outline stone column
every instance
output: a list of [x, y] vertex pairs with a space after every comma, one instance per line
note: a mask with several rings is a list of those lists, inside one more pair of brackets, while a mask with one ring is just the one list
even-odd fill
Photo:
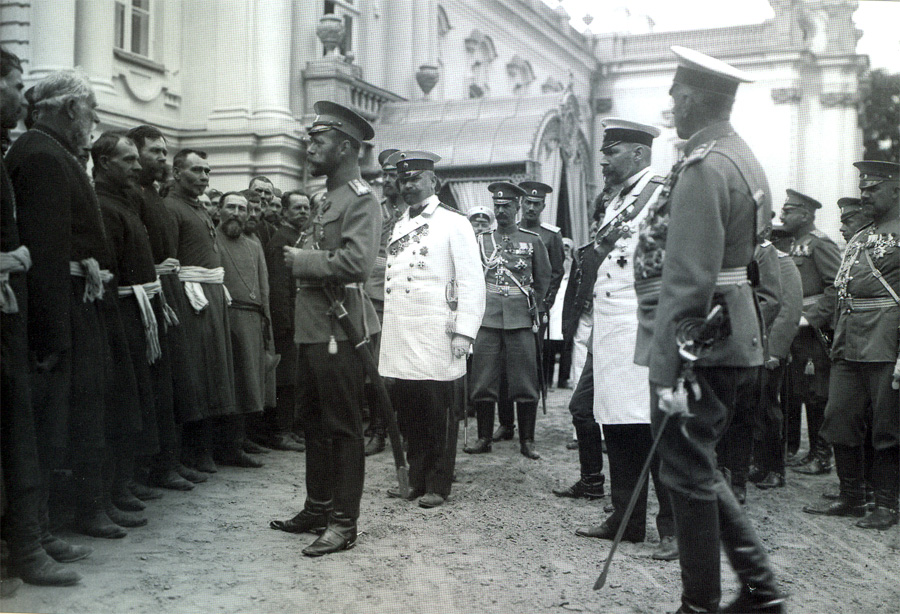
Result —
[[[82, 67], [87, 74], [98, 96], [105, 94], [117, 95], [112, 83], [114, 60], [113, 50], [115, 31], [115, 0], [78, 0], [75, 18], [76, 27], [75, 46], [75, 64]], [[131, 27], [131, 16], [126, 12], [126, 27]]]
[[215, 38], [217, 66], [215, 70], [215, 87], [211, 94], [215, 96], [216, 104], [208, 118], [211, 130], [247, 128], [250, 115], [253, 85], [249, 63], [255, 60], [255, 56], [246, 52], [251, 48], [250, 28], [246, 24], [251, 23], [254, 16], [253, 7], [247, 0], [218, 0], [215, 4], [219, 33]]
[[254, 0], [255, 26], [252, 36], [253, 40], [254, 68], [254, 83], [253, 118], [291, 119], [290, 96], [291, 36], [292, 32], [290, 0], [266, 1]]
[[31, 0], [31, 65], [26, 81], [30, 84], [36, 83], [54, 71], [72, 68], [75, 64], [76, 0]]

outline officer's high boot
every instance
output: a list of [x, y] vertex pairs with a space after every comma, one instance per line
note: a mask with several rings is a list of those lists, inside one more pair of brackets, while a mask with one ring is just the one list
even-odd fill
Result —
[[350, 549], [355, 546], [357, 537], [357, 522], [364, 481], [365, 463], [364, 443], [361, 439], [336, 438], [332, 439], [332, 476], [334, 487], [333, 510], [329, 516], [326, 531], [309, 546], [303, 550], [303, 554], [314, 557]]
[[819, 505], [804, 506], [803, 511], [807, 513], [820, 515], [837, 516], [864, 517], [866, 511], [865, 484], [863, 476], [863, 455], [861, 446], [846, 446], [835, 443], [833, 447], [838, 476], [840, 481], [840, 493], [837, 499], [830, 503]]
[[386, 446], [386, 429], [383, 413], [383, 408], [378, 405], [377, 398], [377, 394], [374, 385], [368, 384], [365, 387], [365, 393], [367, 401], [367, 405], [370, 409], [370, 421], [371, 436], [365, 447], [365, 455], [370, 456], [384, 451]]
[[534, 460], [538, 460], [541, 456], [534, 450], [534, 438], [537, 410], [537, 402], [516, 402], [519, 427], [520, 451], [524, 457]]
[[679, 548], [683, 591], [680, 612], [717, 612], [721, 595], [721, 580], [719, 534], [718, 503], [714, 500], [703, 500], [672, 490], [670, 494], [676, 525], [676, 537]]
[[310, 532], [319, 534], [325, 530], [332, 507], [333, 489], [331, 461], [332, 440], [323, 436], [322, 432], [317, 429], [307, 429], [306, 446], [306, 490], [307, 494], [304, 509], [289, 520], [274, 520], [270, 522], [270, 528], [291, 533], [301, 533]]
[[579, 456], [581, 478], [571, 486], [565, 488], [552, 490], [553, 494], [560, 497], [597, 499], [605, 496], [604, 485], [605, 478], [602, 472], [603, 468], [602, 447], [603, 438], [600, 425], [593, 421], [586, 424], [575, 424]]
[[515, 409], [513, 400], [509, 397], [508, 382], [505, 373], [501, 375], [498, 398], [497, 411], [499, 425], [492, 437], [493, 441], [510, 440], [513, 438], [515, 429]]
[[809, 455], [809, 461], [802, 465], [792, 468], [795, 472], [808, 475], [824, 475], [830, 473], [832, 468], [831, 458], [832, 456], [832, 450], [831, 445], [820, 436], [817, 436], [815, 442], [811, 443], [811, 447]]
[[490, 401], [475, 401], [474, 404], [476, 412], [478, 438], [472, 445], [464, 448], [464, 452], [471, 454], [478, 454], [491, 452], [491, 448], [494, 411], [494, 403]]
[[885, 530], [898, 523], [898, 486], [900, 486], [900, 459], [898, 459], [898, 447], [886, 450], [877, 450], [872, 472], [872, 480], [875, 487], [874, 498], [875, 508], [868, 516], [856, 523], [860, 528]]
[[783, 612], [784, 597], [779, 591], [765, 551], [752, 526], [732, 492], [725, 484], [719, 483], [717, 488], [720, 535], [725, 551], [734, 570], [741, 582], [741, 589], [738, 598], [721, 611], [725, 612], [753, 613], [758, 612]]

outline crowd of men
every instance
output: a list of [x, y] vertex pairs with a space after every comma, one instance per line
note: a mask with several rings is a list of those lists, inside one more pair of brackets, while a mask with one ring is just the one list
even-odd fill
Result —
[[[667, 173], [652, 169], [651, 151], [658, 129], [625, 119], [605, 118], [600, 164], [606, 184], [593, 212], [592, 241], [577, 249], [541, 217], [551, 186], [535, 181], [497, 181], [488, 187], [493, 207], [474, 206], [467, 217], [438, 199], [437, 154], [387, 149], [379, 155], [384, 187], [380, 204], [358, 167], [362, 144], [375, 135], [367, 121], [342, 105], [318, 101], [306, 151], [310, 173], [325, 180], [325, 190], [311, 197], [300, 190], [279, 194], [270, 179], [256, 176], [245, 191], [218, 192], [209, 186], [212, 169], [203, 150], [181, 149], [168, 167], [168, 141], [159, 129], [144, 125], [90, 139], [98, 119], [91, 84], [78, 72], [53, 73], [24, 95], [20, 62], [4, 50], [1, 76], [3, 130], [8, 133], [25, 113], [27, 130], [7, 149], [2, 165], [2, 346], [3, 526], [10, 572], [33, 585], [72, 585], [80, 578], [68, 565], [92, 553], [53, 534], [64, 523], [89, 537], [118, 538], [147, 523], [145, 501], [161, 496], [158, 488], [188, 491], [225, 465], [257, 469], [269, 448], [305, 453], [306, 500], [292, 519], [270, 521], [274, 530], [318, 536], [302, 553], [314, 557], [349, 549], [355, 544], [367, 455], [383, 452], [388, 433], [403, 483], [386, 494], [434, 509], [451, 495], [460, 418], [469, 410], [477, 417], [477, 439], [463, 451], [483, 455], [518, 431], [520, 454], [536, 461], [535, 424], [560, 352], [559, 386], [565, 388], [570, 366], [577, 384], [569, 402], [581, 476], [572, 486], [552, 491], [561, 498], [604, 498], [603, 452], [608, 456], [611, 501], [604, 522], [575, 531], [580, 537], [645, 541], [649, 469], [658, 503], [656, 560], [681, 560], [682, 612], [720, 612], [720, 543], [739, 578], [742, 592], [724, 611], [782, 612], [784, 599], [755, 531], [742, 510], [749, 481], [762, 489], [784, 487], [788, 465], [801, 474], [828, 474], [833, 457], [841, 487], [803, 510], [811, 514], [857, 517], [863, 529], [885, 529], [897, 523], [900, 287], [898, 164], [860, 161], [860, 197], [839, 200], [845, 251], [815, 227], [816, 199], [788, 189], [779, 229], [772, 228], [771, 197], [764, 170], [729, 122], [734, 97], [748, 75], [707, 55], [673, 46], [679, 64], [670, 93], [684, 157]], [[801, 410], [805, 406], [810, 451], [799, 457]], [[70, 495], [60, 496], [55, 478], [63, 467], [71, 472]], [[370, 441], [364, 442], [364, 415], [369, 415]]]

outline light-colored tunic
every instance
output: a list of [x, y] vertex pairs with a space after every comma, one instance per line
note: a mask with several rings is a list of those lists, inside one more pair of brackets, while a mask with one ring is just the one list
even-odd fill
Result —
[[[637, 298], [634, 288], [633, 255], [638, 241], [637, 228], [660, 193], [658, 189], [636, 217], [627, 224], [632, 234], [621, 237], [599, 268], [593, 294], [593, 334], [592, 343], [594, 382], [594, 416], [599, 424], [637, 424], [650, 422], [649, 374], [647, 367], [634, 364], [632, 350], [635, 346], [637, 334]], [[634, 185], [625, 197], [617, 196], [609, 202], [603, 222], [607, 223], [637, 199], [644, 187], [655, 174], [649, 167], [627, 180], [625, 186]]]
[[[474, 339], [480, 327], [485, 307], [485, 281], [478, 247], [472, 227], [464, 216], [441, 205], [436, 196], [431, 196], [422, 213], [411, 219], [408, 210], [400, 217], [393, 229], [387, 251], [384, 315], [378, 372], [383, 376], [407, 380], [427, 380], [448, 381], [457, 379], [466, 373], [465, 357], [457, 358], [452, 355], [448, 327], [452, 327], [458, 333]], [[453, 279], [456, 283], [457, 309], [453, 311], [448, 303], [448, 287]]]

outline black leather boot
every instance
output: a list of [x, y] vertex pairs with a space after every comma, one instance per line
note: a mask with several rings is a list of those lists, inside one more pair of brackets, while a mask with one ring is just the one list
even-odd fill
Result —
[[295, 534], [304, 533], [313, 533], [319, 535], [324, 532], [328, 524], [328, 520], [331, 510], [331, 502], [319, 502], [307, 499], [304, 509], [289, 520], [274, 520], [270, 521], [269, 526], [273, 529]]
[[317, 557], [353, 548], [356, 544], [357, 534], [356, 519], [342, 513], [335, 511], [330, 516], [327, 528], [313, 543], [302, 551], [304, 555], [311, 557]]
[[681, 611], [686, 612], [718, 612], [721, 591], [718, 503], [714, 500], [709, 501], [692, 498], [685, 494], [672, 490], [670, 494], [677, 530], [677, 539], [680, 556], [683, 589]]
[[804, 506], [803, 511], [811, 514], [848, 517], [864, 517], [866, 510], [865, 484], [863, 476], [863, 452], [861, 446], [847, 446], [836, 444], [833, 447], [838, 476], [840, 481], [840, 490], [839, 497], [830, 504]]
[[492, 432], [493, 428], [494, 406], [494, 402], [484, 401], [476, 401], [474, 404], [476, 410], [477, 428], [478, 438], [472, 445], [464, 448], [464, 452], [471, 454], [478, 454], [491, 452]]
[[831, 445], [823, 439], [819, 437], [810, 453], [810, 460], [804, 464], [791, 468], [795, 472], [807, 475], [825, 475], [830, 473], [832, 468], [831, 458], [832, 454]]
[[534, 450], [534, 437], [537, 409], [537, 402], [516, 402], [517, 410], [517, 417], [519, 425], [520, 451], [522, 455], [529, 459], [536, 460], [541, 456]]
[[725, 551], [734, 570], [741, 582], [741, 589], [738, 598], [721, 611], [726, 612], [782, 612], [784, 599], [777, 586], [767, 555], [750, 522], [730, 490], [721, 485], [718, 494], [718, 505], [720, 536]]

